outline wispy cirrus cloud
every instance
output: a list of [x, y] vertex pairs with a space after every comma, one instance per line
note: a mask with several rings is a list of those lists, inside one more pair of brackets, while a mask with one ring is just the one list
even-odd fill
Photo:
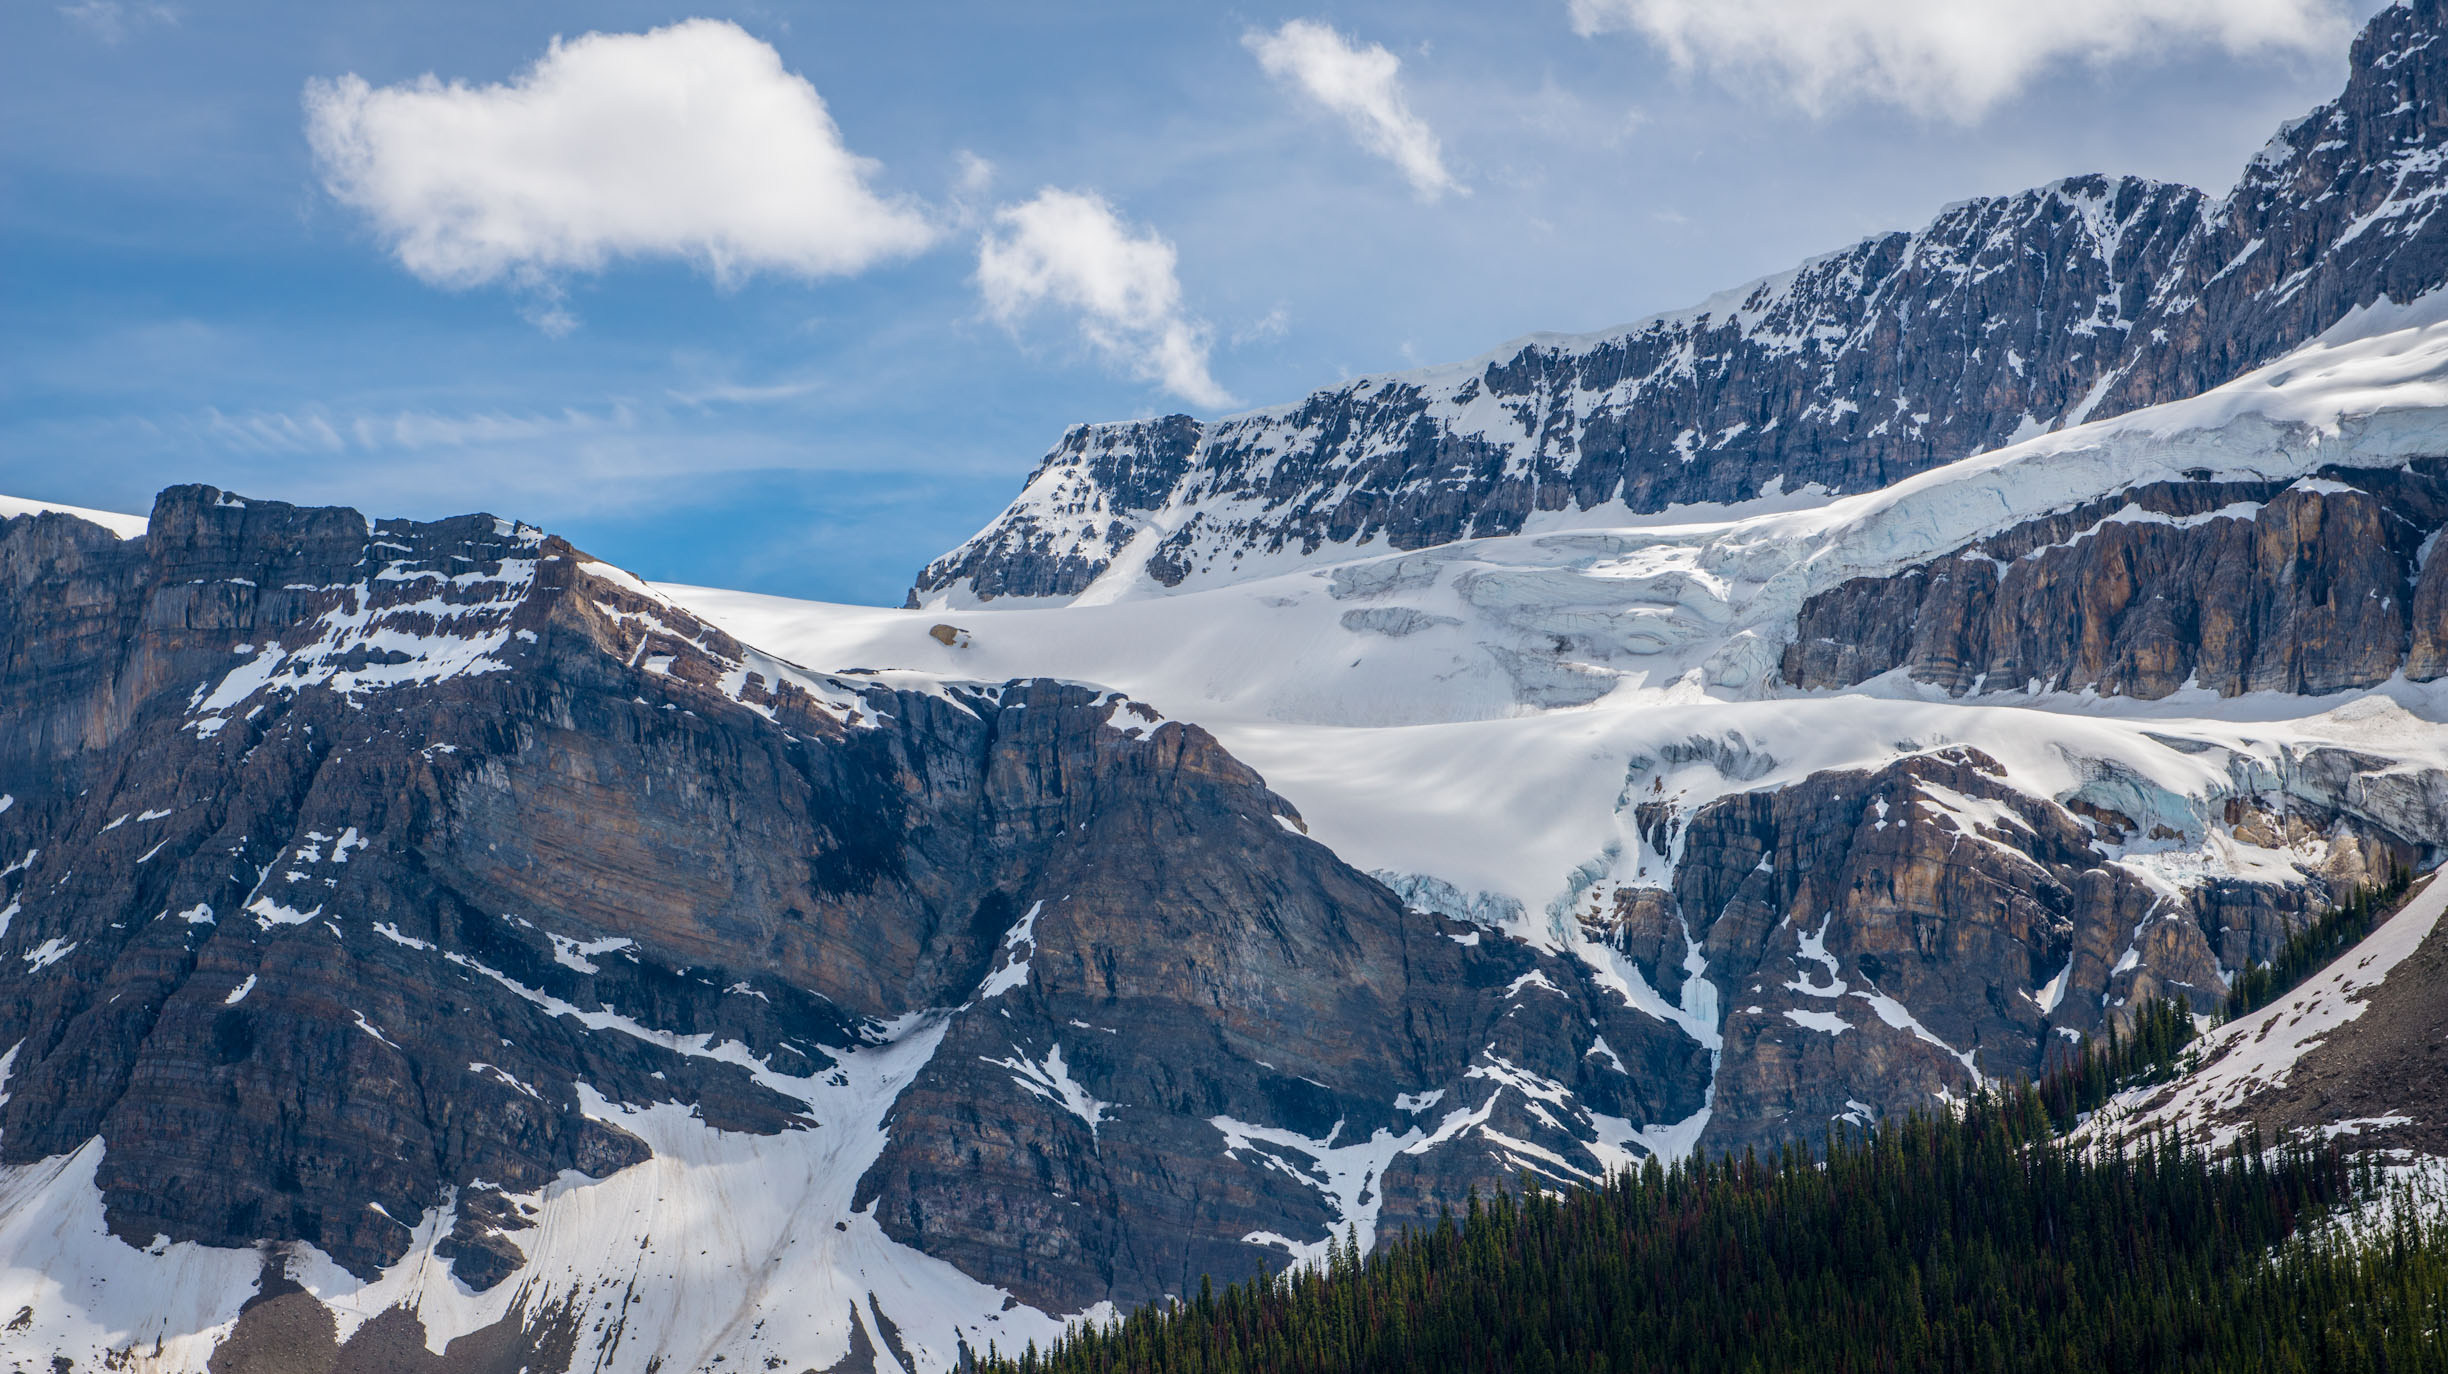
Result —
[[56, 7], [63, 17], [83, 28], [106, 44], [116, 45], [141, 30], [159, 25], [172, 25], [178, 22], [178, 9], [166, 4], [134, 2], [130, 0], [76, 0]]
[[211, 407], [156, 417], [123, 417], [94, 426], [96, 439], [131, 451], [124, 463], [149, 489], [173, 481], [206, 480], [246, 494], [309, 503], [338, 502], [381, 514], [443, 515], [481, 509], [522, 516], [639, 513], [700, 498], [710, 485], [758, 474], [910, 470], [906, 452], [886, 455], [839, 444], [811, 446], [802, 432], [751, 421], [713, 423], [686, 402], [610, 397], [563, 408], [372, 407], [339, 402], [244, 410]]
[[549, 329], [567, 327], [553, 278], [627, 258], [673, 258], [695, 263], [724, 283], [765, 271], [812, 278], [849, 274], [930, 246], [938, 231], [916, 207], [873, 189], [877, 164], [850, 151], [815, 87], [785, 67], [776, 50], [729, 22], [695, 19], [643, 34], [593, 34], [555, 43], [534, 65], [504, 85], [475, 86], [433, 78], [378, 89], [354, 74], [306, 84], [306, 133], [329, 194], [363, 215], [411, 273], [436, 285], [461, 288], [508, 280], [536, 291], [535, 319]]
[[282, 456], [412, 454], [433, 450], [567, 441], [584, 436], [635, 431], [641, 426], [633, 408], [615, 402], [600, 410], [451, 412], [422, 409], [336, 411], [321, 407], [228, 413], [208, 406], [192, 419], [197, 431], [221, 448], [256, 456]]
[[1252, 30], [1242, 40], [1265, 71], [1340, 118], [1366, 150], [1395, 164], [1421, 200], [1433, 201], [1448, 193], [1469, 193], [1445, 167], [1440, 140], [1430, 126], [1410, 110], [1400, 77], [1400, 59], [1378, 43], [1358, 44], [1323, 22], [1295, 18], [1271, 32]]
[[1210, 330], [1186, 312], [1176, 271], [1176, 248], [1156, 231], [1128, 225], [1102, 196], [1048, 187], [1028, 201], [1000, 208], [980, 242], [976, 281], [989, 312], [1009, 328], [1044, 308], [1059, 308], [1075, 314], [1083, 339], [1108, 360], [1194, 404], [1222, 408], [1233, 400], [1209, 373]]
[[2044, 69], [2067, 60], [2106, 62], [2205, 47], [2236, 55], [2277, 51], [2321, 55], [2342, 49], [2351, 27], [2337, 0], [1921, 0], [1567, 0], [1572, 24], [1584, 36], [1618, 30], [1642, 34], [1685, 68], [1705, 68], [1731, 84], [1761, 83], [1815, 114], [1858, 100], [1894, 104], [1919, 113], [1971, 121], [2018, 92]]

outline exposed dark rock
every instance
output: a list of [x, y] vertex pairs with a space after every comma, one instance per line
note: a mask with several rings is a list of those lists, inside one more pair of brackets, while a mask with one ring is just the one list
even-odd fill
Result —
[[1782, 662], [1786, 680], [1807, 687], [1849, 686], [1896, 668], [1957, 693], [2038, 688], [2157, 698], [2192, 684], [2228, 695], [2251, 691], [2321, 693], [2381, 683], [2400, 671], [2415, 679], [2440, 676], [2448, 617], [2434, 535], [2448, 524], [2448, 460], [2426, 458], [2403, 470], [2331, 470], [2299, 483], [2163, 483], [2137, 487], [2001, 533], [1952, 555], [1890, 576], [1851, 580], [1807, 601]]
[[1609, 909], [1582, 912], [1584, 929], [1627, 955], [1668, 998], [1680, 998], [1687, 939], [1697, 941], [1722, 1004], [1723, 1054], [1705, 1146], [1726, 1151], [1818, 1136], [1837, 1117], [1860, 1121], [1971, 1092], [1982, 1079], [2038, 1078], [2086, 1037], [2121, 1028], [2150, 996], [2186, 996], [2205, 1008], [2225, 993], [2223, 970], [2269, 958], [2304, 918], [2308, 897], [2342, 892], [2417, 851], [2368, 821], [2350, 821], [2298, 799], [2272, 799], [2270, 810], [2240, 799], [2218, 823], [2241, 842], [2272, 848], [2329, 847], [2330, 868], [2306, 887], [2217, 882], [2181, 898], [2118, 863], [2103, 839], [2132, 825], [2093, 805], [2086, 816], [2013, 787], [1996, 762], [1969, 748], [1911, 755], [1877, 771], [1820, 773], [1791, 786], [1727, 797], [1684, 817], [1662, 802], [1639, 809], [1652, 847], [1681, 854], [1671, 888], [1618, 890]]
[[489, 1326], [451, 1339], [438, 1354], [428, 1349], [426, 1328], [416, 1312], [392, 1306], [361, 1323], [343, 1343], [333, 1313], [286, 1275], [278, 1258], [271, 1258], [257, 1294], [246, 1303], [230, 1336], [211, 1353], [209, 1374], [522, 1374], [571, 1369], [582, 1317], [566, 1303], [549, 1304], [529, 1319], [514, 1311]]
[[[2232, 1104], [2211, 1118], [2220, 1127], [2257, 1127], [2270, 1139], [2296, 1136], [2329, 1141], [2343, 1136], [2355, 1148], [2414, 1151], [2427, 1156], [2448, 1155], [2448, 1001], [2437, 994], [2448, 974], [2448, 928], [2437, 928], [2380, 983], [2355, 995], [2358, 1013], [2315, 1043], [2277, 1080], [2234, 1094]], [[2238, 1053], [2249, 1054], [2254, 1047], [2249, 1039]]]
[[[0, 989], [0, 1044], [17, 1044], [0, 1113], [0, 1157], [21, 1163], [105, 1142], [97, 1179], [116, 1234], [232, 1245], [305, 1240], [361, 1276], [402, 1257], [413, 1220], [456, 1197], [438, 1253], [470, 1287], [499, 1285], [526, 1264], [530, 1196], [566, 1171], [602, 1178], [647, 1158], [644, 1143], [584, 1104], [678, 1102], [719, 1130], [771, 1134], [806, 1126], [808, 1105], [697, 1044], [732, 1042], [781, 1072], [814, 1077], [888, 1018], [955, 1008], [936, 1056], [896, 1106], [887, 1148], [860, 1189], [889, 1233], [1057, 1312], [1182, 1292], [1203, 1273], [1246, 1275], [1334, 1232], [1348, 1203], [1299, 1178], [1317, 1151], [1478, 1115], [1371, 1184], [1385, 1226], [1431, 1223], [1438, 1207], [1531, 1165], [1596, 1178], [1594, 1111], [1639, 1124], [1687, 1119], [1704, 1100], [1709, 1058], [1697, 1041], [1597, 990], [1580, 967], [1415, 911], [1302, 835], [1294, 810], [1201, 730], [1094, 688], [1040, 680], [903, 692], [771, 661], [555, 539], [485, 517], [412, 525], [179, 488], [163, 494], [148, 538], [124, 543], [56, 516], [0, 523], [0, 651], [13, 724], [0, 738], [0, 846], [10, 857], [0, 957], [32, 968]], [[1028, 975], [988, 997], [978, 991], [1027, 930]], [[1091, 1121], [1049, 1084], [1057, 1077], [1103, 1107]]]
[[1126, 424], [1074, 427], [1041, 463], [1028, 484], [1033, 500], [1030, 519], [999, 525], [937, 563], [921, 586], [968, 582], [983, 596], [1066, 596], [1082, 591], [1138, 531], [1138, 517], [1163, 506], [1185, 471], [1201, 435], [1200, 425], [1190, 417], [1178, 415]]

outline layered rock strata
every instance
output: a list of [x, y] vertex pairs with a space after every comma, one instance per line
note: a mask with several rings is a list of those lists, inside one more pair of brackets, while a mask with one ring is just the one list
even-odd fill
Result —
[[2424, 458], [2398, 470], [2329, 470], [2294, 483], [2201, 481], [2138, 486], [2008, 530], [1939, 560], [1832, 588], [1805, 603], [1782, 662], [1786, 681], [1809, 688], [1851, 686], [1892, 670], [1958, 694], [2006, 690], [2059, 690], [2158, 698], [2191, 686], [2230, 696], [2252, 691], [2316, 694], [2376, 685], [2397, 674], [2423, 681], [2448, 673], [2448, 558], [2440, 557], [2438, 532], [2448, 525], [2448, 460]]
[[[1836, 1119], [1860, 1122], [1970, 1094], [1984, 1084], [2040, 1077], [2088, 1038], [2123, 1030], [2150, 997], [2184, 997], [2207, 1010], [2225, 995], [2229, 971], [2270, 958], [2316, 903], [2418, 860], [2424, 848], [2375, 819], [2298, 792], [2238, 799], [2210, 823], [2217, 835], [2180, 835], [2076, 795], [2063, 803], [2030, 795], [1978, 750], [1954, 747], [1906, 756], [1878, 770], [1818, 773], [1795, 785], [1733, 795], [1685, 816], [1661, 801], [1640, 808], [1650, 844], [1677, 859], [1669, 885], [1594, 892], [1575, 914], [1585, 932], [1626, 957], [1668, 999], [1683, 998], [1685, 978], [1705, 976], [1721, 1009], [1722, 1059], [1703, 1147], [1716, 1153], [1817, 1137]], [[2186, 854], [2205, 845], [2245, 846], [2297, 867], [2299, 884], [2216, 881], [2180, 888], [2155, 869], [2151, 854]]]

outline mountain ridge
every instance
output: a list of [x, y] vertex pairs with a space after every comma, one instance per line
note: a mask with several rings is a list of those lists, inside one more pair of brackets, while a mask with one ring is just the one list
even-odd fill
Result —
[[911, 604], [972, 604], [1002, 596], [1070, 598], [1109, 572], [1169, 589], [1281, 551], [1384, 542], [1400, 550], [1517, 531], [1537, 512], [1745, 502], [1813, 486], [1837, 493], [1863, 491], [2009, 440], [2198, 393], [2310, 340], [2354, 309], [2422, 294], [2448, 268], [2448, 226], [2433, 227], [2444, 182], [2440, 117], [2448, 71], [2439, 0], [2414, 0], [2376, 15], [2356, 41], [2344, 93], [2278, 132], [2223, 199], [2173, 184], [2091, 175], [1951, 205], [1921, 229], [1880, 234], [1687, 308], [1585, 336], [1526, 336], [1472, 362], [1358, 379], [1290, 403], [1203, 423], [1184, 416], [1072, 428], [1001, 517], [918, 575]]
[[[421, 525], [184, 488], [166, 491], [139, 540], [55, 512], [0, 520], [0, 667], [18, 724], [0, 744], [0, 1043], [0, 1292], [31, 1314], [8, 1348], [130, 1349], [106, 1315], [149, 1289], [209, 1308], [252, 1278], [303, 1285], [350, 1340], [363, 1320], [402, 1310], [435, 1349], [484, 1332], [604, 1359], [841, 1357], [861, 1339], [949, 1365], [961, 1347], [1053, 1331], [1051, 1314], [1180, 1294], [1202, 1274], [1284, 1265], [1341, 1230], [1412, 1222], [1531, 1159], [1588, 1177], [1703, 1104], [1706, 1052], [1606, 994], [1572, 963], [1415, 912], [1302, 834], [1298, 812], [1200, 728], [1089, 684], [864, 670], [812, 673], [741, 643], [651, 588], [532, 528], [480, 515]], [[776, 1216], [699, 1206], [740, 1169], [798, 1200]], [[852, 1319], [719, 1285], [727, 1268], [844, 1298]], [[657, 1330], [571, 1315], [599, 1292]], [[7, 1236], [52, 1217], [77, 1244]], [[1525, 997], [1553, 998], [1570, 1016], [1516, 1018]], [[98, 1292], [64, 1299], [53, 1282], [88, 1273]], [[134, 1309], [154, 1330], [177, 1305]]]
[[[1779, 1142], [1801, 1121], [1872, 1118], [2047, 1065], [2157, 992], [2212, 992], [2239, 963], [2269, 957], [2313, 901], [2448, 834], [2382, 776], [2448, 796], [2437, 761], [2290, 723], [2254, 739], [2207, 719], [2004, 726], [2083, 759], [2089, 781], [1981, 755], [1957, 705], [1838, 697], [1854, 742], [1833, 756], [1795, 750], [1818, 727], [1778, 700], [1567, 706], [1479, 722], [1512, 733], [1602, 710], [1616, 733], [1571, 744], [1604, 771], [1620, 845], [1546, 871], [1549, 912], [1452, 909], [1402, 872], [1363, 877], [1343, 804], [1321, 805], [1279, 745], [1261, 775], [1225, 752], [1264, 736], [1201, 694], [1149, 669], [1148, 642], [1091, 631], [1107, 656], [1080, 656], [1027, 629], [1030, 619], [1250, 608], [1333, 627], [1325, 649], [1481, 632], [1428, 596], [1509, 556], [1528, 585], [1645, 547], [1640, 531], [1481, 541], [1480, 548], [1331, 565], [1186, 602], [975, 614], [939, 637], [922, 614], [864, 610], [883, 637], [799, 641], [692, 594], [651, 587], [527, 528], [481, 516], [418, 527], [182, 489], [169, 493], [139, 542], [58, 514], [0, 525], [1, 661], [32, 720], [0, 774], [11, 915], [0, 962], [29, 969], [16, 996], [82, 998], [83, 1013], [28, 1007], [0, 1111], [28, 1110], [57, 1140], [0, 1118], [28, 1225], [91, 1198], [101, 1256], [215, 1256], [234, 1295], [297, 1283], [325, 1311], [416, 1312], [432, 1350], [469, 1338], [603, 1355], [904, 1349], [921, 1366], [1084, 1309], [1182, 1293], [1198, 1273], [1313, 1258], [1335, 1233], [1423, 1225], [1470, 1184], [1533, 1169], [1567, 1183], [1633, 1159]], [[377, 1087], [395, 1053], [487, 1116], [562, 1122], [562, 1145], [494, 1144], [482, 1170], [398, 1179], [341, 1231], [367, 1184], [333, 1169], [363, 1144], [207, 1146], [219, 1125], [69, 1139], [120, 1079], [91, 1003], [165, 981], [159, 953], [126, 957], [137, 926], [220, 952], [166, 978], [188, 1005], [121, 1099], [143, 1102], [182, 1040], [255, 1073], [262, 1102], [294, 1094], [292, 1044]], [[603, 1216], [652, 1188], [686, 1200], [753, 1157], [808, 1171], [787, 1225], [732, 1258], [846, 1301], [827, 1312], [751, 1302], [766, 1335], [742, 1342], [667, 1304], [638, 1310], [657, 1343], [571, 1319], [579, 1301], [654, 1302], [586, 1256], [638, 1246], [682, 1293], [699, 1290], [673, 1249], [717, 1238], [668, 1216], [640, 1235]], [[259, 776], [291, 750], [322, 779], [406, 767], [380, 788], [208, 787], [246, 812], [212, 824], [222, 843], [277, 836], [234, 874], [190, 847], [178, 883], [237, 883], [228, 893], [116, 886], [113, 865], [163, 863], [160, 829], [195, 825], [174, 793], [235, 762]], [[1029, 881], [918, 913], [856, 875], [913, 848], [953, 882], [1030, 833], [1051, 839]], [[2316, 470], [2325, 452], [2252, 455], [2241, 439], [2286, 428], [2213, 395], [2191, 408], [2237, 465]], [[801, 781], [839, 842], [793, 840], [746, 761], [780, 749]], [[77, 1312], [0, 1268], [0, 1299], [24, 1290], [39, 1340], [100, 1352], [123, 1348], [60, 1323]], [[705, 889], [832, 849], [810, 900], [760, 876], [733, 915]], [[2431, 375], [2432, 325], [2339, 348], [2414, 377]], [[735, 960], [830, 900], [844, 919], [769, 968]], [[287, 1209], [243, 1226], [170, 1214], [249, 1185]], [[1017, 789], [988, 842], [928, 840], [976, 796]], [[2419, 408], [2335, 451], [2417, 447], [2436, 417]], [[1518, 820], [1464, 772], [1483, 848], [1506, 849]], [[790, 1258], [832, 1216], [858, 1278]], [[366, 809], [380, 798], [453, 821], [419, 835]], [[699, 833], [755, 835], [744, 856], [707, 863]], [[1546, 745], [1529, 755], [1546, 791], [1579, 789]], [[1241, 961], [1287, 941], [1309, 950], [1255, 979]], [[2079, 446], [2030, 460], [2131, 475]], [[1213, 997], [1257, 994], [1219, 1045]], [[363, 1120], [365, 1103], [275, 1115], [278, 1121]], [[460, 1015], [430, 1028], [406, 1010], [439, 992]], [[2252, 404], [2319, 407], [2290, 380]], [[462, 1043], [460, 1022], [499, 1025], [498, 1049]], [[1292, 1009], [1270, 988], [1344, 988]], [[1146, 703], [1079, 680], [1147, 681]], [[243, 1235], [277, 1240], [259, 1281]], [[205, 1186], [179, 1182], [205, 1156], [224, 1161]]]

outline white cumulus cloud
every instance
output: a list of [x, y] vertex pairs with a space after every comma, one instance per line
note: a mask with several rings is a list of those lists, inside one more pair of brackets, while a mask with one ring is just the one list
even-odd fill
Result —
[[976, 279], [988, 310], [1008, 327], [1046, 305], [1075, 312], [1084, 338], [1107, 358], [1193, 404], [1222, 408], [1232, 400], [1209, 374], [1209, 331], [1184, 312], [1174, 246], [1153, 230], [1133, 230], [1100, 196], [1046, 187], [1029, 201], [1000, 208], [980, 244]]
[[849, 151], [818, 92], [765, 43], [728, 22], [695, 19], [643, 34], [593, 34], [555, 43], [537, 63], [504, 85], [475, 86], [433, 78], [376, 89], [354, 74], [306, 84], [306, 134], [330, 194], [367, 216], [409, 271], [432, 283], [461, 288], [506, 279], [532, 285], [624, 257], [671, 257], [697, 263], [725, 283], [760, 270], [814, 277], [849, 273], [929, 245], [936, 233], [923, 214], [870, 188], [876, 164]]
[[1685, 67], [1706, 67], [1728, 81], [1764, 80], [1813, 113], [1856, 99], [1892, 103], [1923, 113], [1972, 120], [2015, 93], [2043, 68], [2066, 59], [2103, 62], [2209, 45], [2238, 55], [2279, 50], [2324, 55], [2342, 50], [2349, 27], [2337, 0], [1568, 0], [1573, 26], [1584, 35], [1623, 29], [1643, 34]]
[[1448, 192], [1468, 193], [1445, 168], [1439, 141], [1433, 130], [1409, 109], [1400, 81], [1400, 60], [1380, 44], [1358, 46], [1327, 24], [1295, 18], [1270, 33], [1252, 30], [1242, 40], [1268, 74], [1292, 85], [1343, 120], [1365, 149], [1396, 164], [1421, 199], [1431, 201]]

